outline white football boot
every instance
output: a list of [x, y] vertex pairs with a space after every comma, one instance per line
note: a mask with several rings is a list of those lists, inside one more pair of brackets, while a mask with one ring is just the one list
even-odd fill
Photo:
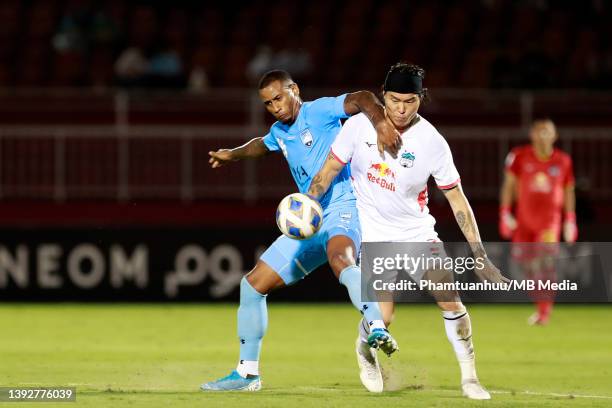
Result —
[[462, 383], [462, 387], [463, 395], [464, 396], [470, 399], [479, 400], [487, 400], [491, 399], [489, 392], [480, 384], [478, 380], [465, 381], [467, 382]]
[[383, 378], [377, 356], [376, 350], [370, 347], [368, 343], [362, 341], [358, 335], [356, 342], [356, 350], [357, 360], [360, 371], [360, 379], [362, 383], [368, 391], [379, 393], [383, 391]]

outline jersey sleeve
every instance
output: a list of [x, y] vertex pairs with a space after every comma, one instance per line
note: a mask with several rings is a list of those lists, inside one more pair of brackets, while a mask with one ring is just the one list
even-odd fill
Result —
[[325, 97], [314, 100], [310, 105], [309, 110], [309, 120], [323, 127], [332, 126], [336, 126], [340, 119], [345, 119], [349, 117], [344, 110], [344, 102], [347, 94], [345, 94], [335, 97]]
[[563, 184], [564, 187], [570, 186], [575, 184], [575, 179], [573, 169], [573, 163], [571, 157], [567, 156], [566, 157], [566, 166]]
[[269, 133], [264, 136], [262, 140], [269, 151], [273, 152], [281, 150], [280, 149], [280, 147], [276, 139], [272, 134], [270, 131]]
[[346, 121], [337, 136], [333, 144], [332, 144], [330, 153], [335, 156], [336, 159], [343, 164], [347, 164], [351, 159], [353, 155], [355, 147], [355, 141], [357, 140], [359, 132], [359, 117], [356, 116]]
[[432, 174], [438, 187], [443, 190], [450, 189], [454, 187], [460, 183], [460, 176], [455, 166], [450, 148], [445, 139], [441, 135], [437, 134], [435, 140], [436, 140], [434, 148], [437, 153], [435, 156], [434, 166]]
[[518, 153], [517, 149], [512, 149], [506, 157], [505, 162], [504, 168], [515, 176], [519, 176], [520, 170], [520, 156]]

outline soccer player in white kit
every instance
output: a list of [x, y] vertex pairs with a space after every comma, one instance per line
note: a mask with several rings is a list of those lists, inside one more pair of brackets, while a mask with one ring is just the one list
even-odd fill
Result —
[[[381, 153], [377, 147], [377, 133], [365, 115], [359, 114], [347, 120], [332, 146], [327, 160], [312, 182], [308, 193], [316, 198], [321, 197], [337, 174], [350, 162], [352, 181], [361, 223], [364, 242], [440, 242], [434, 228], [435, 220], [429, 213], [427, 205], [427, 183], [430, 176], [434, 177], [436, 183], [450, 203], [456, 219], [475, 256], [484, 259], [484, 268], [475, 271], [480, 279], [495, 282], [509, 282], [486, 256], [471, 207], [461, 188], [460, 179], [447, 142], [431, 123], [417, 113], [426, 91], [422, 86], [425, 71], [418, 66], [399, 63], [389, 69], [383, 87], [383, 97], [387, 117], [401, 134], [402, 145], [397, 155], [392, 155], [385, 151]], [[447, 336], [454, 350], [461, 370], [463, 396], [473, 399], [490, 399], [490, 394], [481, 386], [476, 373], [470, 318], [456, 291], [431, 292], [442, 311]], [[383, 382], [375, 350], [371, 349], [365, 341], [368, 325], [361, 321], [356, 347], [361, 381], [369, 391], [382, 392]], [[452, 281], [452, 271], [422, 271], [429, 280], [440, 282]], [[389, 325], [393, 317], [394, 302], [380, 302], [384, 320]]]

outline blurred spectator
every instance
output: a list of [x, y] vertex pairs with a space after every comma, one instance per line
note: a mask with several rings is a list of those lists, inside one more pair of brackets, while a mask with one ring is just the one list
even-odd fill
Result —
[[256, 55], [252, 58], [247, 67], [247, 76], [252, 83], [256, 83], [265, 72], [275, 69], [280, 69], [290, 72], [293, 77], [300, 78], [309, 74], [312, 68], [311, 57], [307, 50], [299, 48], [294, 48], [291, 41], [287, 41], [287, 45], [280, 50], [275, 52], [269, 45], [263, 45], [258, 48]]
[[149, 64], [142, 50], [136, 47], [129, 47], [123, 51], [115, 63], [114, 69], [115, 75], [118, 85], [127, 87], [134, 86], [140, 86], [144, 84]]
[[67, 12], [61, 17], [60, 22], [52, 40], [53, 47], [58, 52], [81, 51], [85, 51], [87, 44], [87, 39], [85, 31], [88, 24], [88, 13], [86, 9], [82, 8], [77, 8]]
[[248, 64], [247, 69], [247, 76], [252, 83], [256, 83], [259, 79], [264, 73], [273, 69], [274, 63], [274, 55], [271, 47], [267, 45], [259, 46], [255, 55]]
[[303, 49], [293, 48], [288, 46], [276, 54], [274, 59], [275, 69], [283, 69], [291, 73], [291, 75], [297, 78], [301, 78], [311, 72], [311, 58], [308, 52]]
[[172, 48], [165, 46], [152, 56], [149, 62], [147, 73], [148, 79], [148, 85], [155, 87], [181, 87], [185, 85], [183, 70], [183, 65], [178, 53]]
[[195, 65], [191, 71], [188, 81], [188, 90], [194, 93], [202, 93], [209, 89], [209, 84], [208, 77], [204, 68], [199, 65]]
[[[132, 49], [126, 55], [128, 69], [116, 76], [133, 80], [144, 74], [153, 85], [172, 86], [189, 82], [192, 89], [201, 89], [207, 77], [218, 86], [242, 86], [245, 76], [254, 83], [266, 71], [277, 68], [289, 71], [299, 80], [327, 78], [330, 86], [353, 86], [368, 77], [369, 65], [378, 66], [390, 54], [405, 55], [427, 66], [440, 87], [489, 85], [498, 88], [552, 88], [575, 87], [612, 88], [612, 26], [608, 22], [612, 16], [609, 2], [598, 0], [579, 2], [543, 0], [460, 0], [452, 7], [442, 7], [440, 2], [414, 1], [414, 7], [389, 7], [390, 3], [365, 0], [347, 3], [347, 10], [328, 1], [303, 2], [299, 7], [289, 3], [275, 9], [274, 24], [269, 24], [257, 5], [216, 5], [193, 2], [182, 3], [66, 0], [19, 2], [23, 18], [8, 4], [0, 3], [0, 35], [4, 45], [0, 46], [0, 58], [10, 59], [15, 48], [27, 50], [19, 54], [14, 68], [7, 67], [3, 75], [11, 85], [23, 84], [40, 85], [56, 83], [54, 64], [58, 56], [49, 51], [65, 54], [80, 54], [82, 75], [63, 78], [60, 82], [67, 85], [87, 85], [108, 83], [118, 51], [126, 52], [126, 45], [137, 45], [143, 52], [137, 56]], [[359, 22], [365, 16], [383, 16], [384, 24], [379, 24], [371, 36], [384, 39], [374, 41], [375, 47], [363, 46], [360, 36], [368, 36]], [[449, 62], [456, 59], [455, 55], [467, 56], [460, 61], [469, 75], [458, 74]], [[32, 54], [42, 55], [27, 75], [16, 68], [31, 63]], [[428, 54], [420, 43], [436, 43], [442, 52]], [[150, 54], [161, 38], [173, 48]], [[142, 73], [142, 60], [151, 59], [151, 73]], [[395, 35], [407, 44], [403, 49], [392, 46]], [[206, 53], [206, 64], [195, 64], [196, 54]], [[346, 16], [332, 25], [329, 19], [335, 14]], [[439, 21], [444, 29], [438, 33], [430, 21]], [[237, 19], [224, 19], [224, 13], [230, 9]], [[189, 65], [198, 68], [184, 68], [183, 60], [191, 61]], [[408, 26], [398, 25], [397, 21], [411, 21]], [[107, 64], [103, 67], [93, 66], [94, 62]], [[254, 33], [252, 27], [266, 27]], [[470, 54], [483, 57], [469, 59]]]

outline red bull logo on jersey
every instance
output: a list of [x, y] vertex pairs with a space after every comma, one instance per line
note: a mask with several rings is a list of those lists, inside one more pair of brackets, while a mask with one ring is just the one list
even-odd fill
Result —
[[382, 188], [391, 191], [395, 192], [395, 180], [396, 176], [394, 171], [390, 168], [388, 164], [384, 162], [380, 163], [372, 163], [368, 169], [367, 174], [368, 181], [369, 181], [378, 185]]

